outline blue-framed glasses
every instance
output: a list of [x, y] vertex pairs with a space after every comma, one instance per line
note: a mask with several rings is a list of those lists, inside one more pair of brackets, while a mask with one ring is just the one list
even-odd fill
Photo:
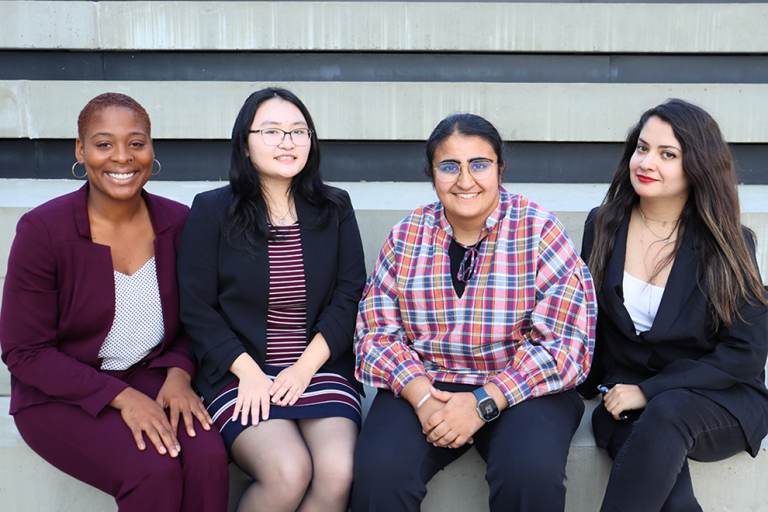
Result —
[[465, 164], [449, 161], [439, 163], [434, 169], [437, 179], [443, 182], [450, 183], [458, 180], [463, 166], [467, 166], [469, 174], [476, 180], [485, 180], [490, 176], [496, 163], [489, 159], [475, 159]]

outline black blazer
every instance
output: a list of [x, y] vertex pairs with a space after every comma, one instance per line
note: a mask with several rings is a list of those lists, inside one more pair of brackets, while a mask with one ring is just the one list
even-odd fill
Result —
[[[181, 319], [192, 339], [192, 353], [198, 366], [194, 383], [205, 399], [212, 400], [227, 385], [237, 378], [228, 370], [236, 358], [246, 351], [263, 369], [267, 350], [267, 315], [269, 292], [269, 263], [267, 241], [263, 240], [255, 257], [242, 248], [242, 236], [235, 236], [232, 244], [228, 243], [224, 234], [232, 192], [229, 186], [196, 195], [181, 238], [177, 267], [180, 296]], [[306, 282], [307, 304], [307, 342], [318, 332], [322, 333], [331, 351], [331, 357], [320, 371], [331, 371], [341, 375], [354, 384], [352, 344], [357, 308], [366, 278], [362, 245], [354, 213], [348, 195], [342, 191], [348, 206], [322, 229], [317, 224], [318, 210], [296, 197], [295, 201], [300, 230]]]
[[[742, 305], [740, 312], [745, 321], [714, 330], [707, 320], [707, 285], [698, 261], [690, 230], [686, 231], [672, 267], [656, 317], [650, 330], [637, 336], [632, 320], [624, 306], [622, 288], [629, 220], [629, 213], [621, 224], [598, 296], [598, 318], [595, 355], [590, 375], [578, 389], [582, 396], [591, 397], [597, 395], [596, 384], [622, 383], [639, 385], [649, 400], [666, 390], [686, 388], [708, 397], [728, 410], [738, 419], [749, 444], [751, 454], [755, 456], [768, 429], [768, 392], [765, 385], [765, 366], [768, 353], [768, 308], [758, 302]], [[597, 207], [589, 215], [585, 225], [581, 258], [588, 262], [594, 238], [593, 220]], [[745, 230], [745, 237], [754, 255], [754, 240]]]

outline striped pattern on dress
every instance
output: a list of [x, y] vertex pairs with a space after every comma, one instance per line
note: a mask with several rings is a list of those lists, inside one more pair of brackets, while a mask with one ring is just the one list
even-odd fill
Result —
[[[288, 226], [269, 226], [276, 239], [269, 242], [270, 284], [267, 330], [267, 354], [264, 373], [273, 380], [284, 368], [296, 362], [306, 347], [306, 288], [300, 234], [298, 223]], [[323, 372], [314, 375], [308, 387], [294, 405], [285, 407], [271, 405], [268, 419], [288, 419], [344, 417], [353, 421], [360, 427], [362, 420], [362, 408], [358, 393], [354, 386], [342, 376], [332, 373]], [[232, 414], [237, 398], [239, 381], [235, 381], [224, 388], [211, 403], [206, 402], [207, 409], [221, 433], [228, 451], [238, 435], [252, 424], [249, 414], [245, 427], [241, 423], [241, 416], [232, 422]]]
[[[268, 419], [288, 419], [344, 417], [354, 421], [360, 428], [362, 420], [362, 408], [357, 390], [343, 377], [333, 373], [316, 373], [309, 385], [295, 405], [283, 407], [271, 404]], [[228, 451], [238, 435], [251, 425], [251, 418], [249, 413], [246, 426], [242, 426], [240, 415], [236, 421], [232, 421], [233, 410], [237, 399], [239, 381], [235, 381], [224, 388], [212, 403], [206, 405], [209, 413], [222, 436]], [[283, 367], [267, 366], [264, 372], [273, 380]]]
[[270, 226], [271, 233], [276, 237], [268, 242], [270, 273], [270, 286], [267, 331], [267, 348], [266, 365], [288, 366], [296, 362], [306, 347], [306, 289], [300, 233], [298, 223], [287, 226]]

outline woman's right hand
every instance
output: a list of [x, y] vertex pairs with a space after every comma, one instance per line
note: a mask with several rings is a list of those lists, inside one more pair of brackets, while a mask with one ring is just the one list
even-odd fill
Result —
[[139, 450], [144, 450], [146, 446], [143, 436], [144, 432], [160, 454], [163, 455], [170, 452], [171, 457], [176, 457], [181, 449], [180, 445], [164, 411], [157, 402], [134, 388], [128, 387], [118, 394], [108, 405], [120, 411], [123, 419], [133, 435]]
[[248, 413], [250, 412], [252, 426], [256, 426], [259, 422], [259, 418], [266, 421], [269, 417], [269, 412], [271, 396], [269, 392], [272, 385], [272, 380], [257, 367], [257, 371], [253, 371], [240, 378], [239, 383], [237, 400], [233, 412], [232, 421], [237, 421], [239, 413], [241, 417], [241, 423], [243, 426], [247, 425]]
[[230, 371], [239, 379], [238, 394], [233, 413], [232, 422], [237, 421], [237, 417], [241, 413], [241, 425], [246, 426], [249, 411], [253, 426], [258, 425], [261, 409], [261, 419], [266, 421], [269, 417], [269, 411], [271, 396], [269, 392], [273, 381], [265, 374], [254, 360], [246, 353], [241, 353], [230, 366]]

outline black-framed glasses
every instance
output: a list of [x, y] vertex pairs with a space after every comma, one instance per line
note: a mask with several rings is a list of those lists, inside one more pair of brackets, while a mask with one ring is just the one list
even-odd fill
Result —
[[290, 137], [293, 143], [298, 146], [306, 146], [310, 141], [312, 131], [307, 128], [297, 128], [290, 131], [286, 131], [278, 128], [264, 128], [266, 129], [254, 130], [250, 130], [249, 133], [260, 133], [264, 144], [269, 147], [275, 147], [282, 143], [286, 135]]
[[470, 161], [466, 164], [462, 164], [457, 162], [440, 162], [434, 169], [436, 176], [441, 182], [451, 183], [458, 180], [462, 167], [466, 165], [470, 174], [474, 179], [479, 181], [487, 179], [491, 174], [496, 163], [489, 159], [475, 159]]

